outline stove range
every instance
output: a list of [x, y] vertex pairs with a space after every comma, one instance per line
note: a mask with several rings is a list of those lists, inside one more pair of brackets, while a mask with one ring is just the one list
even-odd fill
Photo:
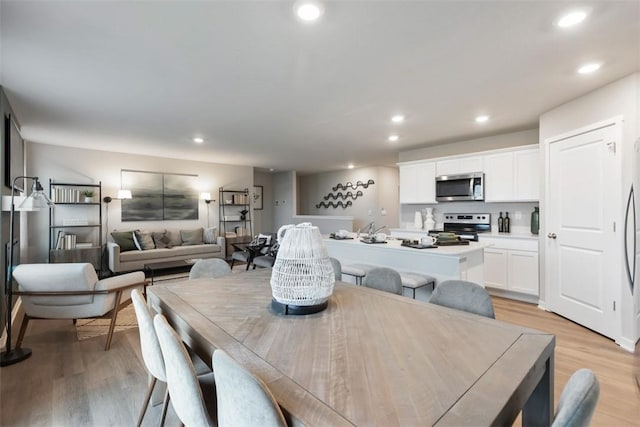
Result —
[[487, 213], [467, 213], [463, 214], [455, 213], [444, 213], [443, 230], [433, 230], [429, 231], [429, 235], [436, 235], [440, 232], [453, 232], [459, 235], [461, 239], [476, 241], [478, 240], [478, 233], [489, 232], [491, 231], [491, 214]]

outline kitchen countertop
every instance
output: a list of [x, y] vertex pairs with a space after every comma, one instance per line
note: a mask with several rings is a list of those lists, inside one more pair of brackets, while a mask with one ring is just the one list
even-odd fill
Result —
[[[482, 239], [482, 237], [501, 238], [512, 239], [519, 239], [538, 240], [540, 235], [536, 235], [529, 233], [524, 233], [516, 232], [506, 233], [490, 232], [488, 233], [479, 233], [478, 235], [480, 242]], [[411, 234], [415, 234], [416, 239], [423, 235], [428, 234], [427, 230], [421, 229], [413, 229], [407, 228], [403, 229], [399, 228], [393, 228], [389, 230], [392, 236], [396, 235], [403, 236]]]
[[339, 244], [354, 248], [359, 247], [374, 247], [377, 249], [397, 253], [407, 252], [408, 253], [421, 253], [430, 256], [435, 256], [458, 257], [481, 250], [490, 246], [490, 244], [479, 242], [472, 242], [468, 245], [463, 245], [441, 246], [436, 248], [424, 249], [418, 249], [401, 246], [402, 240], [398, 239], [388, 239], [387, 243], [379, 244], [370, 244], [361, 242], [359, 238], [341, 240], [325, 237], [325, 242], [330, 242], [333, 244]]

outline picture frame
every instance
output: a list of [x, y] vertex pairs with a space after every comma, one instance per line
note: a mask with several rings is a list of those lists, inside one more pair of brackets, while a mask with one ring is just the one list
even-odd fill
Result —
[[256, 210], [263, 210], [263, 186], [261, 185], [254, 185], [253, 200], [253, 209]]
[[[11, 115], [7, 114], [4, 117], [4, 124], [3, 128], [4, 138], [4, 183], [7, 188], [12, 188], [13, 179], [24, 174], [24, 142], [15, 122], [12, 120]], [[25, 191], [25, 183], [23, 179], [16, 181], [15, 188], [17, 193]]]

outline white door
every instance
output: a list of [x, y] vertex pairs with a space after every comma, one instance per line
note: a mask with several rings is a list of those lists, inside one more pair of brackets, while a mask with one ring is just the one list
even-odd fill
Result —
[[559, 314], [611, 338], [616, 338], [616, 325], [614, 309], [615, 288], [619, 283], [621, 253], [617, 247], [614, 226], [616, 208], [619, 203], [618, 188], [620, 173], [615, 152], [617, 128], [613, 125], [550, 143], [546, 227], [547, 282], [549, 286], [549, 309]]

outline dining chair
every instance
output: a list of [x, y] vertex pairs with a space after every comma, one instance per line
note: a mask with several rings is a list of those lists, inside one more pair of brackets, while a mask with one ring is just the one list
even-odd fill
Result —
[[176, 414], [182, 423], [187, 426], [204, 427], [217, 425], [216, 394], [215, 378], [213, 373], [201, 376], [197, 375], [188, 353], [181, 339], [169, 324], [163, 315], [157, 314], [154, 318], [154, 326], [162, 352], [166, 371], [167, 384], [172, 404]]
[[384, 267], [376, 267], [367, 272], [362, 281], [363, 286], [399, 295], [402, 295], [402, 282], [400, 274], [396, 271], [390, 268]]
[[135, 272], [107, 278], [100, 280], [92, 264], [88, 263], [19, 264], [12, 274], [18, 285], [18, 290], [13, 294], [21, 296], [24, 316], [15, 347], [20, 349], [29, 321], [33, 319], [68, 319], [72, 320], [88, 318], [111, 319], [106, 338], [105, 350], [109, 351], [118, 314], [120, 310], [130, 304], [129, 296], [132, 289], [145, 287], [145, 278], [143, 272]]
[[475, 314], [495, 319], [495, 314], [491, 298], [485, 288], [475, 283], [462, 280], [447, 280], [439, 284], [434, 290], [429, 301], [430, 303]]
[[599, 395], [599, 383], [594, 373], [588, 369], [579, 369], [570, 377], [561, 394], [552, 427], [586, 427], [589, 425], [595, 409]]
[[269, 427], [288, 426], [284, 416], [277, 402], [265, 384], [258, 378], [245, 369], [222, 350], [218, 349], [213, 353], [212, 362], [216, 382], [217, 394], [218, 427], [241, 427], [264, 426]]
[[[147, 410], [154, 389], [158, 381], [162, 383], [166, 383], [166, 376], [164, 360], [162, 354], [161, 349], [153, 323], [153, 313], [143, 297], [138, 290], [132, 290], [131, 297], [135, 312], [139, 330], [141, 351], [145, 367], [149, 376], [149, 384], [147, 392], [136, 426], [140, 426]], [[198, 357], [190, 352], [190, 356], [194, 365], [197, 375], [202, 375], [211, 373], [209, 367]], [[165, 420], [169, 401], [168, 388], [164, 396], [160, 424], [163, 425]]]
[[337, 281], [341, 281], [342, 279], [342, 270], [340, 261], [336, 258], [330, 257], [330, 261], [333, 268], [334, 273], [336, 282]]
[[225, 260], [218, 258], [212, 258], [208, 259], [202, 259], [197, 261], [192, 267], [189, 274], [189, 279], [206, 278], [214, 278], [226, 276], [231, 273], [231, 269], [229, 265]]

